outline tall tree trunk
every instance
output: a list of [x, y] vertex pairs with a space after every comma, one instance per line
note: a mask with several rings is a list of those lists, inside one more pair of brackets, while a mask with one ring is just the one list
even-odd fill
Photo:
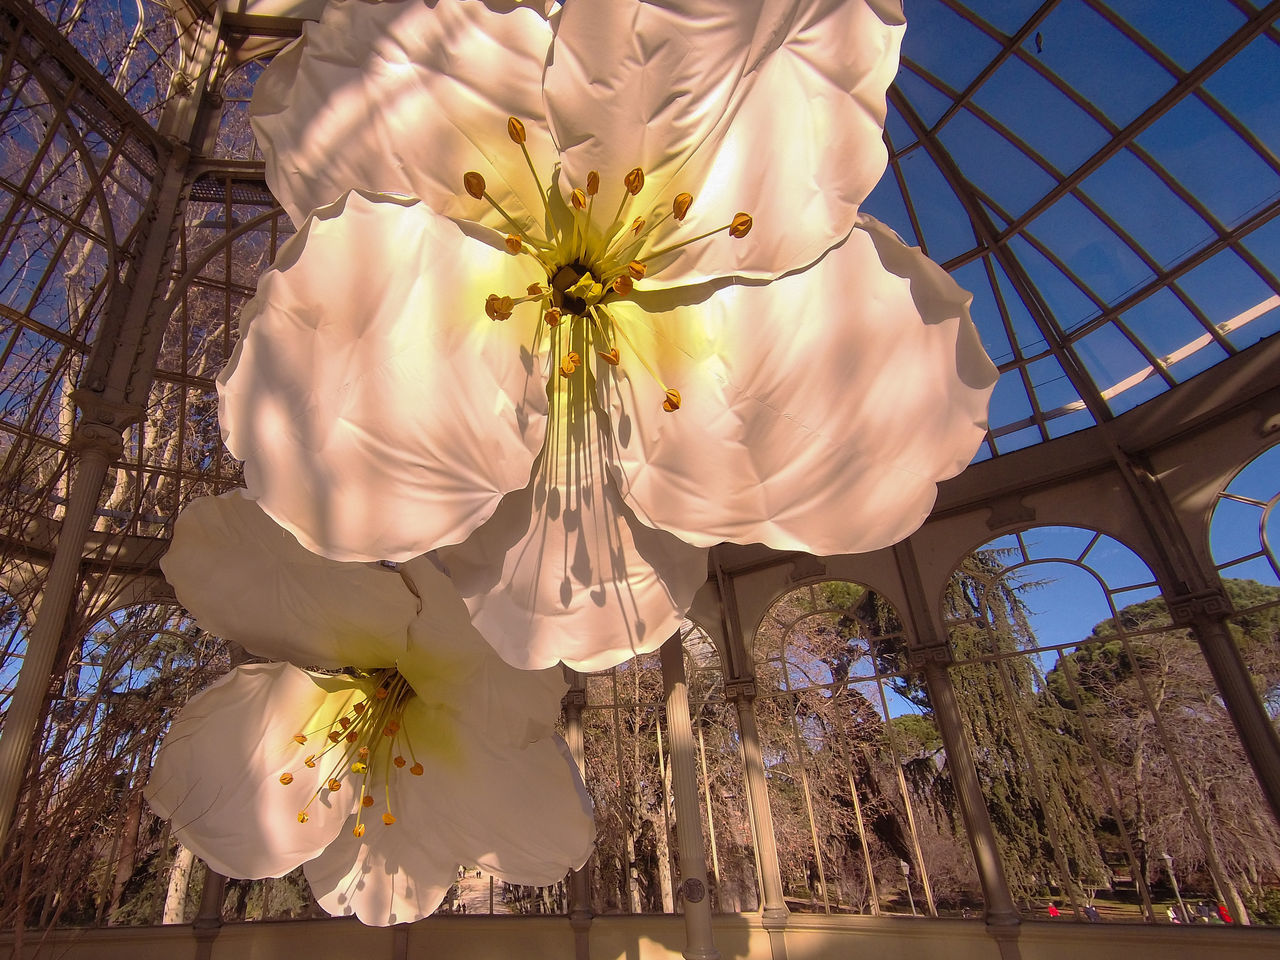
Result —
[[185, 921], [187, 897], [194, 860], [194, 853], [179, 842], [170, 871], [162, 918], [163, 924], [179, 924]]
[[110, 907], [108, 925], [115, 925], [125, 887], [134, 869], [143, 809], [143, 798], [141, 788], [139, 785], [131, 794], [124, 815], [123, 832], [115, 867]]

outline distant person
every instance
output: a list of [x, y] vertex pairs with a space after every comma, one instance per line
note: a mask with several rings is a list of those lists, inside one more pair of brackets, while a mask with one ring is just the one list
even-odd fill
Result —
[[1084, 909], [1085, 915], [1090, 922], [1100, 922], [1101, 919], [1099, 913], [1093, 904], [1088, 904]]
[[1054, 902], [1050, 902], [1048, 906], [1048, 913], [1051, 918], [1056, 919], [1060, 917], [1060, 911]]
[[1233, 920], [1225, 904], [1220, 903], [1217, 908], [1218, 915], [1224, 924], [1232, 924]]
[[1181, 924], [1181, 919], [1175, 910], [1173, 906], [1169, 906], [1166, 912], [1170, 922], [1174, 924]]

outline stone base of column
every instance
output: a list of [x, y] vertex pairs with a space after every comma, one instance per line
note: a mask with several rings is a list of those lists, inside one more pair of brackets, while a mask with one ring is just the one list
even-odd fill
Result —
[[585, 909], [575, 909], [569, 913], [569, 923], [574, 933], [575, 955], [575, 960], [590, 960], [590, 952], [589, 933], [593, 917], [592, 911]]

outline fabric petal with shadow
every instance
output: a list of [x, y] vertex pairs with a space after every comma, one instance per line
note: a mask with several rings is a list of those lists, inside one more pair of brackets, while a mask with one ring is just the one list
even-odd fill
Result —
[[545, 80], [548, 119], [563, 158], [565, 183], [578, 187], [592, 169], [601, 173], [601, 207], [613, 210], [626, 171], [640, 166], [647, 176], [636, 204], [643, 210], [668, 204], [681, 191], [691, 192], [695, 201], [684, 223], [669, 220], [653, 239], [657, 247], [727, 224], [739, 210], [753, 214], [757, 228], [740, 242], [697, 244], [651, 263], [646, 285], [651, 289], [734, 275], [768, 279], [809, 264], [849, 232], [861, 204], [885, 170], [887, 156], [882, 137], [886, 91], [896, 71], [904, 21], [899, 3], [820, 0], [619, 0], [609, 3], [569, 4], [561, 15]]
[[160, 565], [180, 600], [206, 631], [234, 640], [252, 654], [310, 666], [338, 668], [358, 663], [365, 667], [392, 667], [406, 650], [409, 624], [416, 618], [418, 602], [395, 571], [367, 564], [333, 562], [303, 549], [293, 536], [273, 522], [242, 489], [217, 497], [202, 497], [187, 505], [176, 519], [173, 540]]
[[[418, 202], [388, 196], [353, 193], [318, 211], [283, 248], [241, 316], [242, 338], [219, 380], [220, 419], [229, 451], [246, 461], [245, 484], [264, 510], [309, 549], [339, 561], [405, 560], [445, 543], [459, 542], [494, 511], [503, 494], [523, 486], [543, 441], [547, 403], [540, 360], [530, 327], [490, 321], [484, 314], [485, 297], [494, 290], [518, 290], [545, 279], [531, 263], [468, 238], [455, 225]], [[485, 430], [475, 429], [476, 417], [484, 417]]]
[[[250, 109], [252, 127], [266, 159], [266, 177], [273, 194], [298, 225], [314, 210], [355, 188], [416, 196], [445, 216], [459, 216], [471, 203], [462, 190], [462, 173], [474, 169], [483, 174], [495, 199], [507, 210], [541, 211], [537, 189], [524, 166], [492, 162], [509, 156], [507, 117], [519, 116], [529, 128], [528, 150], [540, 169], [550, 170], [556, 154], [544, 117], [540, 83], [553, 31], [542, 13], [523, 4], [466, 0], [415, 0], [407, 3], [329, 3], [320, 22], [305, 24], [303, 36], [275, 58], [256, 86]], [[507, 226], [491, 209], [482, 217], [488, 226], [506, 232]]]
[[626, 371], [600, 386], [615, 425], [616, 467], [624, 500], [641, 520], [693, 543], [750, 542], [823, 555], [874, 550], [897, 541], [917, 528], [932, 507], [938, 481], [961, 471], [984, 434], [987, 400], [998, 373], [983, 351], [969, 314], [970, 297], [938, 266], [865, 215], [847, 239], [811, 268], [763, 285], [733, 284], [682, 304], [676, 290], [653, 293], [643, 305], [615, 306], [619, 322], [663, 382], [677, 385], [694, 417], [670, 416], [657, 407], [653, 376]]
[[465, 600], [475, 626], [509, 664], [530, 670], [558, 662], [588, 673], [655, 649], [675, 631], [707, 572], [707, 551], [637, 522], [623, 503], [609, 469], [609, 439], [593, 405], [569, 394], [583, 387], [582, 380], [557, 380], [548, 450], [536, 465], [530, 486], [506, 497], [491, 519], [462, 544], [438, 550], [439, 559]]
[[[156, 759], [144, 795], [159, 816], [172, 821], [174, 836], [221, 874], [241, 878], [281, 877], [320, 852], [337, 836], [351, 808], [351, 795], [336, 796], [325, 789], [326, 771], [321, 765], [308, 768], [302, 758], [321, 749], [313, 742], [299, 744], [295, 739], [352, 701], [356, 694], [352, 679], [310, 673], [286, 663], [242, 665], [190, 700], [173, 722]], [[299, 812], [307, 811], [307, 823], [299, 822]]]

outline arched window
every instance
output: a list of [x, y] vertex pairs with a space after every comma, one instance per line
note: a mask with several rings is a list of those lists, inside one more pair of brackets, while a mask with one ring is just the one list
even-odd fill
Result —
[[1207, 905], [1224, 904], [1234, 917], [1266, 917], [1259, 878], [1280, 869], [1280, 833], [1272, 823], [1198, 646], [1183, 630], [1174, 630], [1148, 567], [1126, 546], [1103, 534], [1075, 527], [1041, 527], [993, 540], [969, 556], [954, 574], [945, 602], [956, 661], [951, 672], [1011, 886], [1029, 916], [1044, 919], [1060, 913], [1090, 919], [1208, 922]]
[[[160, 861], [169, 855], [168, 828], [145, 810], [142, 794], [156, 749], [176, 709], [228, 669], [225, 645], [202, 630], [174, 603], [139, 603], [103, 614], [77, 635], [63, 672], [56, 680], [37, 758], [36, 788], [27, 792], [13, 824], [25, 842], [11, 849], [15, 859], [30, 854], [29, 894], [23, 901], [29, 923], [158, 922], [165, 891], [137, 887], [134, 876], [167, 876], [167, 869]], [[24, 869], [18, 860], [0, 865], [12, 877]], [[57, 877], [40, 874], [55, 863], [62, 868]]]
[[[593, 911], [602, 914], [676, 911], [680, 875], [667, 716], [659, 655], [655, 651], [585, 678], [586, 704], [582, 711], [588, 787], [595, 804], [598, 843], [591, 864]], [[686, 620], [679, 633], [684, 649], [691, 718], [697, 758], [701, 824], [713, 910], [723, 913], [758, 909], [753, 849], [733, 710], [725, 703], [722, 666], [716, 645], [701, 628]]]
[[898, 614], [886, 599], [860, 584], [832, 580], [792, 590], [773, 605], [757, 629], [754, 646], [757, 688], [756, 708], [788, 906], [799, 911], [924, 914], [980, 914], [981, 900], [968, 849], [952, 800], [950, 773], [924, 685], [907, 666], [907, 641]]

